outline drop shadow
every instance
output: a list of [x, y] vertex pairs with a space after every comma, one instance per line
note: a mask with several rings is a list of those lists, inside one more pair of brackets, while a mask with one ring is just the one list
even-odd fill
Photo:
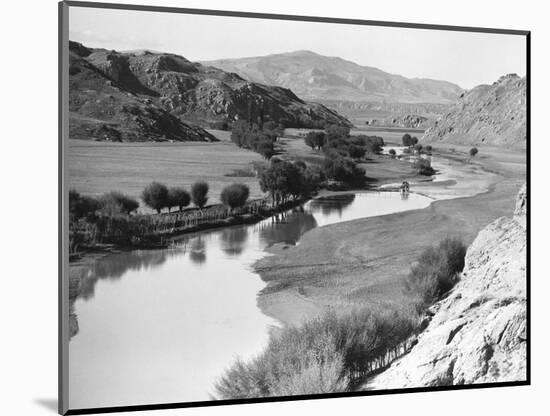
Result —
[[47, 410], [52, 412], [53, 413], [57, 414], [58, 410], [58, 402], [57, 398], [35, 398], [34, 401], [37, 404], [41, 406]]

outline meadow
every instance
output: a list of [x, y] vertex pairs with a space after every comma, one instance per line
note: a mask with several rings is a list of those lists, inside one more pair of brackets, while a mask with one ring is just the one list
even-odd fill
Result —
[[[218, 203], [221, 191], [226, 186], [235, 182], [244, 183], [250, 187], [250, 199], [263, 197], [256, 178], [252, 176], [244, 177], [227, 176], [239, 170], [249, 171], [253, 163], [262, 161], [261, 155], [248, 150], [242, 149], [227, 141], [212, 143], [189, 142], [183, 143], [122, 143], [69, 140], [68, 172], [69, 178], [69, 187], [85, 195], [96, 196], [115, 190], [139, 199], [143, 188], [153, 181], [158, 181], [170, 186], [182, 186], [188, 189], [195, 181], [202, 180], [210, 184], [209, 203]], [[141, 212], [149, 212], [141, 205]]]

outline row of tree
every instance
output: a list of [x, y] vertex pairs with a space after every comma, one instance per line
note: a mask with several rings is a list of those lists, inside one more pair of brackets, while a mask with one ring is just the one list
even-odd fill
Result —
[[310, 131], [304, 138], [305, 143], [314, 150], [322, 150], [325, 154], [336, 151], [343, 157], [349, 157], [356, 160], [362, 159], [368, 153], [381, 153], [384, 142], [382, 138], [377, 136], [358, 135], [354, 136], [350, 136], [350, 132], [349, 128], [336, 125], [330, 125], [323, 131]]

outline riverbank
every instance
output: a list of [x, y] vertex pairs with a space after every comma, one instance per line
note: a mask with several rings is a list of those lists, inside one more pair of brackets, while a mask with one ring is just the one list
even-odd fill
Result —
[[[346, 312], [359, 307], [368, 307], [377, 310], [390, 308], [397, 309], [409, 309], [409, 301], [403, 291], [403, 284], [412, 264], [421, 251], [448, 236], [458, 236], [468, 245], [482, 228], [497, 218], [508, 214], [514, 205], [515, 196], [526, 176], [526, 157], [523, 151], [483, 148], [475, 162], [469, 159], [466, 147], [439, 145], [433, 155], [463, 165], [463, 172], [478, 170], [475, 175], [463, 174], [457, 184], [447, 180], [430, 182], [414, 185], [413, 190], [442, 197], [441, 192], [460, 185], [460, 189], [469, 189], [476, 195], [435, 201], [428, 208], [383, 216], [356, 220], [314, 229], [304, 235], [297, 246], [275, 245], [269, 248], [270, 254], [256, 263], [255, 268], [267, 285], [258, 298], [258, 305], [265, 314], [287, 325], [296, 325], [305, 320], [317, 316], [325, 309], [331, 307], [340, 312]], [[378, 184], [392, 182], [387, 178], [380, 178]]]

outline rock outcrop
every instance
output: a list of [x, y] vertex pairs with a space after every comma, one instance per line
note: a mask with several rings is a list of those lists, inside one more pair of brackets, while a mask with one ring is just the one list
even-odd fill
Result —
[[421, 141], [426, 142], [435, 142], [440, 141], [471, 145], [495, 145], [513, 147], [526, 147], [527, 134], [526, 129], [526, 79], [514, 74], [510, 74], [502, 77], [491, 85], [480, 85], [462, 95], [453, 109], [437, 120], [434, 126], [426, 131]]
[[326, 123], [352, 126], [346, 118], [318, 103], [309, 103], [300, 99], [289, 89], [250, 82], [233, 73], [191, 62], [178, 55], [145, 51], [122, 52], [88, 48], [76, 42], [70, 42], [70, 136], [77, 138], [94, 138], [114, 140], [215, 140], [203, 128], [193, 127], [190, 123], [204, 127], [221, 122], [231, 122], [238, 119], [273, 121], [282, 123], [288, 127], [323, 127]]
[[465, 267], [460, 281], [446, 298], [431, 308], [432, 317], [427, 327], [420, 335], [417, 343], [408, 354], [397, 360], [385, 371], [368, 382], [368, 388], [380, 389], [453, 385], [526, 380], [526, 263], [527, 259], [525, 219], [527, 205], [525, 185], [519, 193], [514, 217], [498, 219], [481, 231], [467, 251]]

